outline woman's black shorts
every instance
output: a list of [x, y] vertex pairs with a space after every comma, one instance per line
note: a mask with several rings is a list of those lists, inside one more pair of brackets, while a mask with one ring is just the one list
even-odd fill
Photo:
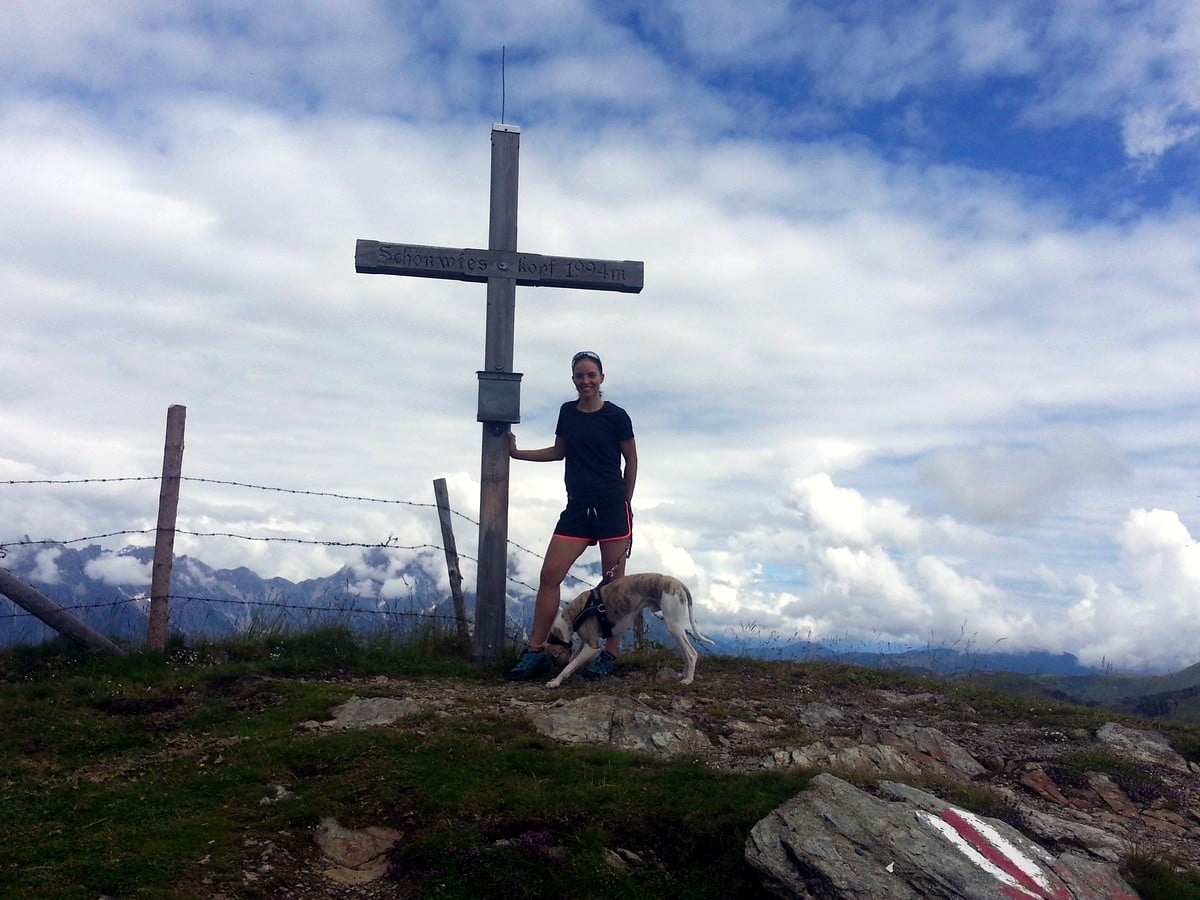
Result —
[[554, 531], [554, 536], [586, 541], [591, 544], [613, 540], [628, 539], [632, 534], [632, 516], [629, 504], [623, 500], [606, 503], [594, 504], [584, 501], [568, 500], [567, 506], [561, 514]]

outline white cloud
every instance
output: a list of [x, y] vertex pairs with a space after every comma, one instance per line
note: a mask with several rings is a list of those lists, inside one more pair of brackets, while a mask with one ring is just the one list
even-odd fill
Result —
[[[812, 94], [825, 101], [825, 114], [838, 119], [847, 111], [898, 100], [935, 105], [947, 91], [952, 98], [976, 89], [988, 79], [1030, 79], [1034, 99], [1016, 113], [1025, 123], [1046, 129], [1090, 119], [1109, 121], [1121, 134], [1126, 155], [1143, 171], [1153, 167], [1165, 152], [1194, 140], [1200, 116], [1200, 23], [1190, 2], [1155, 0], [1122, 6], [1101, 2], [1045, 3], [874, 4], [844, 3], [838, 5], [758, 3], [751, 14], [744, 3], [674, 4], [676, 18], [653, 20], [661, 35], [677, 33], [697, 64], [716, 71], [762, 70], [781, 83], [812, 81]], [[1014, 103], [1019, 95], [1015, 89], [999, 102]], [[909, 124], [919, 107], [908, 106]]]
[[1084, 663], [1131, 668], [1182, 668], [1194, 662], [1200, 639], [1200, 555], [1200, 547], [1175, 512], [1159, 509], [1132, 509], [1116, 537], [1132, 583], [1129, 589], [1083, 576], [1077, 581], [1081, 596], [1068, 613], [1061, 628], [1071, 631], [1062, 638], [1075, 641]]
[[918, 601], [918, 596], [898, 564], [880, 548], [856, 549], [840, 546], [823, 548], [819, 557], [823, 565], [824, 580], [821, 586], [823, 591], [845, 600], [848, 616], [857, 623], [868, 622], [886, 611], [890, 618], [902, 621], [908, 618], [910, 610]]
[[826, 542], [847, 544], [857, 547], [867, 547], [881, 542], [894, 546], [914, 546], [920, 528], [909, 515], [909, 510], [903, 505], [888, 499], [871, 502], [856, 491], [836, 487], [828, 475], [819, 474], [803, 479], [793, 486], [794, 501], [817, 537]]
[[37, 553], [35, 559], [34, 579], [42, 583], [49, 584], [58, 584], [62, 576], [57, 567], [57, 560], [62, 551], [58, 548], [48, 548]]
[[1127, 154], [1143, 168], [1149, 167], [1168, 151], [1200, 134], [1200, 108], [1190, 110], [1170, 109], [1159, 107], [1148, 107], [1133, 111], [1122, 121], [1122, 136]]
[[1027, 636], [1018, 616], [1010, 612], [1016, 600], [1010, 592], [978, 576], [961, 572], [964, 550], [978, 551], [989, 543], [989, 537], [944, 515], [934, 520], [917, 515], [905, 505], [889, 499], [871, 501], [854, 489], [836, 486], [827, 474], [800, 479], [793, 487], [793, 502], [801, 516], [776, 550], [777, 558], [785, 558], [790, 548], [792, 561], [802, 568], [804, 588], [791, 594], [781, 607], [797, 631], [812, 639], [850, 638], [877, 642], [882, 635], [909, 647], [933, 641], [944, 646], [960, 644], [965, 629], [972, 640], [993, 642]]
[[1120, 8], [1101, 3], [1056, 4], [1047, 22], [1045, 54], [1053, 79], [1032, 116], [1069, 120], [1086, 116], [1108, 121], [1114, 117], [1123, 136], [1125, 153], [1143, 170], [1155, 164], [1164, 152], [1193, 139], [1200, 105], [1200, 26], [1192, 3], [1178, 0], [1152, 0]]
[[84, 572], [90, 578], [115, 586], [133, 586], [144, 587], [150, 583], [152, 566], [149, 562], [143, 563], [133, 556], [125, 555], [103, 555], [84, 564]]
[[[916, 571], [919, 578], [919, 589], [927, 601], [931, 614], [926, 624], [928, 633], [938, 633], [943, 644], [965, 653], [970, 650], [988, 652], [1004, 651], [1009, 643], [1022, 647], [1038, 646], [1037, 637], [1014, 609], [1013, 598], [1006, 591], [983, 579], [961, 574], [945, 560], [934, 556], [923, 556], [917, 562]], [[959, 626], [958, 638], [953, 638], [953, 626], [957, 622]]]

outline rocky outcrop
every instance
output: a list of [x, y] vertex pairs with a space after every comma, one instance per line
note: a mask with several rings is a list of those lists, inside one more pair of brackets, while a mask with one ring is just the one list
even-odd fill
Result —
[[[753, 669], [734, 684], [698, 684], [685, 692], [660, 684], [654, 674], [621, 678], [550, 694], [537, 685], [378, 678], [363, 685], [371, 697], [355, 697], [335, 710], [330, 721], [302, 723], [319, 732], [361, 727], [405, 727], [405, 720], [430, 715], [470, 718], [481, 711], [522, 717], [547, 739], [573, 744], [598, 744], [665, 756], [686, 755], [728, 772], [799, 768], [816, 772], [810, 787], [760, 820], [746, 842], [747, 858], [775, 894], [790, 897], [1010, 897], [1014, 898], [1133, 897], [1115, 868], [1135, 850], [1200, 871], [1200, 767], [1175, 751], [1161, 734], [1065, 711], [1057, 728], [1054, 710], [1014, 708], [1003, 715], [975, 709], [958, 697], [926, 691], [864, 690], [856, 683], [812, 684], [810, 673], [799, 669], [757, 677]], [[952, 801], [955, 786], [979, 800], [973, 813]], [[639, 848], [611, 848], [630, 865]]]
[[793, 898], [871, 897], [967, 900], [1002, 897], [1067, 899], [1072, 898], [1137, 898], [1112, 865], [1074, 852], [1052, 854], [1003, 821], [976, 816], [915, 788], [889, 782], [878, 784], [876, 797], [831, 775], [817, 775], [807, 789], [760, 821], [752, 830], [746, 846], [746, 859], [762, 873], [766, 887], [776, 896]]

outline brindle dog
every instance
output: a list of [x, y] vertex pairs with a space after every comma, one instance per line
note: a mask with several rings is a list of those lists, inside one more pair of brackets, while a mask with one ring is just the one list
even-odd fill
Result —
[[[602, 642], [611, 635], [619, 635], [631, 627], [638, 612], [647, 609], [661, 614], [665, 626], [677, 643], [684, 660], [684, 673], [680, 683], [689, 684], [693, 682], [698, 653], [687, 637], [688, 630], [698, 640], [711, 645], [715, 642], [701, 634], [696, 627], [692, 613], [692, 596], [687, 586], [674, 577], [655, 573], [644, 573], [624, 576], [600, 587], [583, 592], [557, 614], [545, 647], [547, 654], [558, 666], [571, 657], [557, 677], [547, 683], [547, 687], [556, 688], [600, 651]], [[576, 632], [582, 640], [580, 648], [570, 655], [572, 636]]]

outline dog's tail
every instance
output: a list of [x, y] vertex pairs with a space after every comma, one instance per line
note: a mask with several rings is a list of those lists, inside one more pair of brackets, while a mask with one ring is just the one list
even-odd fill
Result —
[[693, 637], [698, 640], [709, 645], [715, 646], [715, 642], [698, 631], [694, 620], [693, 611], [693, 602], [690, 590], [686, 586], [681, 583], [687, 603], [689, 626], [689, 630]]

